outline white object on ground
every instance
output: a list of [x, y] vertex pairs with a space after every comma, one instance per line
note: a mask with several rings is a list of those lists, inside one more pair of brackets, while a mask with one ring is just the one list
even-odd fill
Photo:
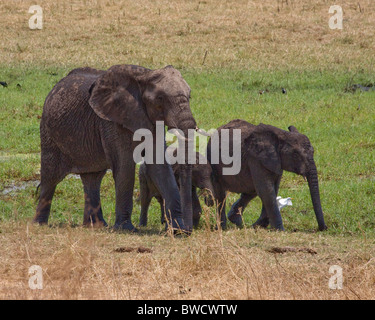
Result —
[[283, 197], [278, 196], [276, 199], [279, 210], [280, 210], [286, 206], [292, 206], [292, 202], [290, 197], [286, 198], [281, 198]]

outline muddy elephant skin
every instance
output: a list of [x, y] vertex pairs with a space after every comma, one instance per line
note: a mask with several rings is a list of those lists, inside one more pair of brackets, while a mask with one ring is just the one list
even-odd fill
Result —
[[228, 215], [229, 220], [239, 226], [243, 223], [241, 214], [246, 206], [254, 197], [259, 196], [262, 202], [262, 213], [253, 226], [266, 227], [270, 224], [272, 228], [279, 230], [285, 230], [276, 200], [283, 170], [296, 173], [307, 179], [313, 206], [317, 221], [319, 230], [327, 229], [324, 219], [321, 205], [317, 170], [313, 156], [314, 150], [308, 138], [304, 135], [298, 132], [296, 128], [290, 125], [289, 132], [266, 124], [253, 125], [243, 120], [238, 119], [232, 121], [218, 129], [219, 139], [221, 135], [221, 130], [229, 129], [229, 136], [233, 136], [233, 129], [241, 129], [241, 168], [239, 173], [235, 175], [223, 175], [224, 163], [213, 164], [210, 158], [211, 152], [211, 139], [207, 148], [207, 156], [212, 166], [214, 178], [213, 182], [216, 199], [218, 203], [218, 216], [224, 229], [226, 225], [225, 204], [226, 191], [242, 194], [240, 199], [234, 203]]
[[[117, 65], [105, 70], [98, 70], [86, 67], [73, 70], [64, 78], [58, 82], [46, 98], [40, 125], [41, 147], [41, 174], [40, 195], [34, 221], [40, 224], [47, 224], [52, 200], [57, 184], [69, 173], [80, 174], [83, 183], [85, 203], [83, 225], [106, 226], [100, 202], [100, 184], [107, 169], [111, 169], [115, 183], [116, 202], [115, 211], [116, 217], [114, 225], [115, 229], [136, 231], [131, 221], [131, 216], [133, 205], [133, 192], [135, 176], [135, 164], [133, 158], [133, 150], [140, 142], [133, 141], [133, 133], [139, 129], [147, 129], [155, 136], [155, 121], [163, 121], [168, 128], [176, 128], [186, 132], [197, 127], [189, 106], [190, 88], [177, 69], [170, 66], [156, 70], [130, 65]], [[148, 164], [148, 171], [166, 201], [166, 206], [170, 213], [170, 223], [175, 228], [185, 229], [180, 193], [171, 166], [167, 164]], [[187, 166], [182, 169], [185, 189], [181, 192], [186, 202], [187, 214], [191, 214], [191, 166]]]

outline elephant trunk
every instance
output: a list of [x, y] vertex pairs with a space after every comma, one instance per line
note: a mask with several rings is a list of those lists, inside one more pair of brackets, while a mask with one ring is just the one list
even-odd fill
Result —
[[[169, 132], [175, 134], [179, 142], [179, 149], [183, 149], [185, 154], [184, 158], [178, 160], [181, 168], [179, 175], [180, 194], [182, 215], [186, 231], [191, 232], [193, 228], [192, 192], [192, 162], [188, 162], [189, 157], [192, 158], [192, 152], [189, 156], [189, 150], [193, 150], [194, 139], [192, 135], [189, 136], [189, 131], [195, 130], [197, 126], [196, 122], [193, 116], [188, 102], [178, 103], [179, 114], [172, 112], [167, 114], [165, 122], [169, 128]], [[176, 103], [177, 104], [179, 100], [172, 101], [172, 104]], [[194, 160], [195, 158], [195, 152], [194, 154]]]
[[204, 187], [205, 191], [206, 189], [206, 194], [204, 198], [204, 201], [207, 206], [212, 207], [214, 204], [215, 195], [214, 192], [215, 192], [213, 184], [211, 180], [212, 178], [209, 180], [211, 181], [205, 182]]
[[308, 183], [313, 206], [316, 217], [318, 224], [319, 230], [322, 231], [327, 229], [327, 226], [325, 225], [323, 213], [321, 205], [319, 190], [319, 187], [317, 171], [315, 163], [313, 160], [310, 160], [309, 170], [306, 176]]
[[188, 164], [184, 164], [181, 168], [181, 171], [179, 177], [180, 190], [181, 204], [183, 219], [185, 225], [186, 231], [191, 232], [193, 228], [193, 222], [192, 199], [192, 184], [191, 182], [192, 166]]
[[177, 123], [177, 128], [182, 130], [183, 135], [180, 135], [177, 130], [175, 133], [179, 140], [179, 145], [184, 147], [185, 155], [185, 161], [181, 166], [179, 178], [181, 205], [183, 220], [185, 227], [186, 231], [191, 232], [193, 228], [193, 219], [192, 196], [192, 165], [196, 160], [194, 149], [194, 140], [192, 136], [189, 136], [189, 130], [194, 130], [202, 134], [202, 132], [206, 133], [198, 128], [189, 108], [181, 108], [181, 112], [180, 115], [183, 120]]
[[178, 105], [178, 114], [173, 114], [174, 118], [173, 117], [173, 121], [176, 125], [178, 129], [182, 130], [186, 138], [188, 137], [188, 130], [190, 129], [194, 129], [197, 127], [196, 122], [191, 111], [189, 103], [183, 103]]
[[[191, 232], [193, 228], [193, 221], [192, 198], [192, 164], [189, 164], [188, 160], [189, 158], [189, 149], [192, 150], [194, 149], [189, 145], [194, 143], [193, 139], [184, 142], [185, 159], [185, 163], [181, 164], [181, 170], [179, 176], [180, 193], [181, 201], [181, 205], [184, 224], [187, 231]], [[188, 137], [188, 130], [195, 128], [194, 124], [195, 123], [191, 122], [187, 129], [183, 129], [183, 133], [185, 137]]]

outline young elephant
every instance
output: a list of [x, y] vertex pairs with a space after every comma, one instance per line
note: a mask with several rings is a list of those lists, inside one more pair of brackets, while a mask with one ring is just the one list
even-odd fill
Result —
[[[212, 177], [212, 169], [206, 158], [206, 163], [202, 162], [203, 157], [200, 153], [196, 152], [196, 164], [192, 164], [192, 198], [193, 220], [193, 226], [197, 227], [199, 222], [202, 210], [200, 204], [197, 193], [197, 188], [206, 190], [211, 193], [213, 192]], [[160, 204], [161, 212], [161, 223], [165, 223], [165, 205], [164, 200], [148, 172], [148, 168], [145, 164], [141, 164], [139, 170], [140, 195], [141, 207], [140, 221], [139, 226], [147, 226], [148, 212], [149, 204], [154, 196]], [[182, 168], [181, 164], [175, 163], [172, 167], [177, 184], [179, 183], [179, 178]], [[176, 148], [175, 150], [171, 152], [176, 152]]]
[[228, 215], [229, 220], [239, 226], [243, 225], [241, 214], [248, 203], [258, 195], [262, 201], [262, 209], [261, 214], [254, 226], [266, 227], [270, 224], [273, 229], [284, 230], [282, 220], [276, 199], [283, 170], [293, 172], [307, 178], [314, 210], [320, 231], [327, 229], [324, 221], [319, 192], [317, 169], [313, 157], [314, 150], [308, 138], [297, 131], [296, 127], [290, 126], [288, 132], [272, 126], [263, 124], [253, 125], [243, 120], [236, 119], [218, 129], [218, 136], [221, 141], [222, 130], [229, 129], [229, 150], [232, 150], [234, 129], [241, 129], [241, 169], [237, 175], [223, 175], [223, 168], [227, 166], [221, 162], [217, 164], [212, 164], [211, 157], [212, 139], [208, 142], [207, 155], [213, 170], [213, 184], [215, 188], [214, 192], [218, 203], [218, 209], [222, 228], [226, 227], [225, 203], [226, 191], [241, 193], [240, 199], [234, 203]]

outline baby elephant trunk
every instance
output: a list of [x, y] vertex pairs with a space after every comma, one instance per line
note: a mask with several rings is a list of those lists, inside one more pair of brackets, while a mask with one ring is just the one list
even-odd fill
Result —
[[210, 207], [214, 206], [215, 203], [214, 198], [215, 200], [214, 189], [213, 185], [210, 180], [208, 183], [206, 183], [204, 187], [205, 191], [204, 201], [206, 205]]
[[321, 205], [320, 195], [319, 191], [319, 187], [317, 171], [316, 166], [313, 160], [311, 160], [310, 163], [309, 170], [306, 176], [308, 182], [309, 188], [314, 210], [318, 224], [319, 230], [322, 231], [327, 229], [327, 226], [325, 225], [323, 213]]

